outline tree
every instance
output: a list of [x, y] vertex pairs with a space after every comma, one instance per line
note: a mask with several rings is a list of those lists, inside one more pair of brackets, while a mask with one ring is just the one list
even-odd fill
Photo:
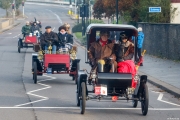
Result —
[[1, 8], [6, 10], [6, 15], [8, 18], [8, 9], [10, 8], [11, 4], [11, 0], [0, 0], [0, 6]]
[[96, 0], [96, 1], [93, 7], [93, 12], [94, 10], [93, 14], [94, 18], [100, 19], [104, 16], [101, 15], [105, 12], [104, 9], [103, 0]]

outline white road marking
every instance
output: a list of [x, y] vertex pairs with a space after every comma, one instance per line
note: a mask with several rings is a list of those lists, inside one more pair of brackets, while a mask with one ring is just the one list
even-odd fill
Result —
[[160, 92], [158, 99], [156, 100], [158, 100], [165, 103], [177, 106], [180, 106], [180, 105], [170, 102], [162, 100], [163, 96], [162, 92], [161, 94]]
[[7, 34], [11, 34], [13, 33], [9, 33]]
[[55, 26], [52, 30], [53, 32], [55, 30]]
[[55, 13], [48, 9], [47, 10], [54, 14], [57, 18], [60, 24], [62, 24], [62, 21], [59, 16]]
[[[78, 110], [81, 108], [77, 107], [0, 107], [0, 109], [71, 109]], [[102, 108], [90, 107], [86, 107], [86, 110], [141, 110], [141, 108]], [[154, 110], [154, 111], [158, 110], [159, 112], [159, 110], [164, 111], [170, 111], [168, 110], [173, 111], [177, 111], [175, 110], [179, 111], [180, 109], [180, 108], [150, 108], [147, 110]]]
[[40, 82], [53, 80], [57, 78], [51, 76], [43, 75], [44, 76], [49, 78], [50, 79], [41, 80], [36, 83], [38, 84], [46, 87], [39, 89], [38, 89], [31, 91], [30, 91], [26, 94], [33, 96], [41, 98], [42, 99], [38, 100], [26, 103], [17, 105], [14, 106], [17, 107], [18, 107], [31, 104], [34, 103], [35, 103], [47, 100], [50, 98], [46, 97], [34, 94], [32, 93], [39, 91], [51, 88], [51, 86], [44, 84], [40, 83]]
[[19, 34], [13, 37], [14, 38], [15, 38], [21, 35], [22, 34]]

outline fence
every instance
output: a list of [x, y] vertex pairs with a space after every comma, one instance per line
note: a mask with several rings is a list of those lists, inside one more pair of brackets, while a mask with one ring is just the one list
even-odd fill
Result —
[[146, 49], [148, 54], [153, 55], [164, 58], [176, 60], [180, 60], [180, 24], [158, 24], [142, 23], [138, 23], [138, 26], [143, 28], [143, 31], [145, 35], [145, 39], [144, 41], [143, 48]]

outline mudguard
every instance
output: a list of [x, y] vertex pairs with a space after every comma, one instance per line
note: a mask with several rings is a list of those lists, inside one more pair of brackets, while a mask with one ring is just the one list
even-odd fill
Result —
[[[42, 72], [43, 68], [38, 58], [38, 54], [36, 53], [32, 53], [32, 73], [33, 71], [33, 63], [36, 62], [37, 64], [37, 70], [40, 72]], [[37, 74], [40, 75], [42, 75], [42, 73]]]

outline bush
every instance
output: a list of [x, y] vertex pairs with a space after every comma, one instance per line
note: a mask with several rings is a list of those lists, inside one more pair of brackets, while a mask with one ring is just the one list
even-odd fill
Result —
[[[76, 25], [72, 28], [72, 32], [74, 33], [78, 32], [82, 32], [82, 23], [80, 23]], [[95, 23], [104, 24], [103, 20], [100, 20], [94, 19], [90, 21], [92, 22], [90, 23]], [[88, 23], [86, 23], [86, 26], [88, 26]], [[88, 22], [90, 22], [89, 20]]]

